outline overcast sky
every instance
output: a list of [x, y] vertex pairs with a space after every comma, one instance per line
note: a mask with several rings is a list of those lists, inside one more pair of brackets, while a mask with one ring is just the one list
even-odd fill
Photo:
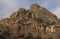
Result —
[[9, 17], [13, 12], [18, 10], [18, 9], [22, 7], [25, 8], [29, 8], [29, 7], [31, 4], [36, 3], [43, 7], [44, 7], [50, 11], [58, 16], [59, 19], [60, 17], [60, 0], [0, 0], [0, 18]]

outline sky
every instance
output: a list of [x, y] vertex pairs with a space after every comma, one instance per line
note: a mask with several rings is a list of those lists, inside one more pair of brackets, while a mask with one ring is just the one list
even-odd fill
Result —
[[0, 0], [0, 19], [8, 17], [14, 12], [18, 10], [19, 8], [23, 8], [28, 9], [31, 4], [36, 3], [43, 7], [44, 7], [48, 10], [54, 14], [59, 18], [60, 18], [60, 0]]

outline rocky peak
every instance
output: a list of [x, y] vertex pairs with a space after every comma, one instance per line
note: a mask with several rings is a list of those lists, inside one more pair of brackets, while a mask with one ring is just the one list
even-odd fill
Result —
[[[57, 16], [51, 13], [51, 12], [46, 9], [35, 3], [35, 4], [32, 4], [29, 9], [19, 8], [19, 10], [17, 12], [12, 13], [12, 15], [10, 16], [10, 18], [7, 19], [12, 20], [14, 23], [19, 21], [22, 21], [26, 23], [27, 21], [29, 21], [29, 20], [34, 20], [35, 21], [37, 20], [37, 21], [40, 21], [41, 22], [41, 21], [45, 23], [48, 22], [48, 23], [52, 23], [53, 22], [57, 23]], [[13, 20], [14, 20], [14, 21]], [[47, 21], [48, 20], [48, 21]], [[26, 21], [26, 22], [25, 21]], [[5, 22], [4, 23], [5, 23]]]
[[30, 9], [37, 9], [41, 8], [41, 6], [35, 3], [36, 4], [32, 4], [30, 7]]
[[[10, 34], [10, 37], [12, 37], [12, 39], [15, 37], [19, 37], [19, 38], [26, 39], [26, 38], [29, 39], [27, 38], [27, 35], [29, 35], [30, 36], [32, 34], [32, 37], [34, 37], [34, 38], [38, 39], [38, 37], [36, 37], [40, 35], [42, 39], [42, 37], [44, 38], [43, 36], [45, 36], [45, 31], [47, 35], [49, 35], [47, 34], [48, 32], [46, 32], [46, 28], [54, 25], [57, 25], [58, 21], [57, 21], [58, 19], [56, 15], [52, 14], [51, 12], [46, 9], [42, 7], [37, 4], [32, 4], [29, 9], [19, 8], [19, 10], [17, 12], [12, 13], [12, 15], [9, 18], [5, 18], [5, 19], [0, 20], [0, 23], [3, 24], [4, 29], [3, 28], [1, 29], [3, 31], [6, 32], [6, 31], [3, 30], [6, 30], [4, 26], [6, 26], [9, 27], [10, 30], [9, 30], [9, 32], [8, 32]], [[30, 34], [27, 34], [30, 33]], [[48, 38], [46, 37], [46, 38]], [[48, 29], [47, 29], [48, 30]], [[3, 32], [2, 32], [3, 33]], [[51, 32], [50, 32], [51, 33]], [[11, 34], [12, 33], [12, 34]], [[9, 37], [9, 36], [8, 36]], [[0, 37], [1, 38], [1, 37]], [[26, 37], [26, 38], [25, 37]], [[18, 39], [18, 38], [17, 39]]]
[[27, 11], [23, 8], [19, 8], [19, 10], [18, 11], [13, 13], [10, 17], [17, 17], [21, 14], [25, 13]]
[[49, 19], [49, 20], [57, 23], [57, 19], [58, 19], [56, 15], [53, 14], [49, 11], [43, 7], [37, 4], [33, 4], [31, 5], [29, 10], [31, 10], [40, 15], [43, 15], [40, 17], [44, 16], [43, 19], [45, 17]]

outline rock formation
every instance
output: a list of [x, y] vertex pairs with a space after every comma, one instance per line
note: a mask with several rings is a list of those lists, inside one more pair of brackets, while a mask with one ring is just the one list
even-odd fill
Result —
[[[2, 19], [0, 20], [0, 39], [57, 39], [58, 38], [59, 39], [59, 37], [57, 37], [58, 35], [56, 35], [56, 38], [54, 38], [55, 36], [53, 35], [54, 33], [53, 32], [56, 32], [56, 30], [55, 29], [57, 28], [55, 28], [58, 25], [58, 26], [60, 26], [60, 24], [57, 24], [60, 23], [60, 22], [58, 22], [59, 21], [56, 15], [53, 14], [49, 11], [43, 7], [39, 6], [38, 4], [32, 4], [29, 9], [20, 8], [17, 12], [15, 12], [9, 18]], [[55, 25], [57, 25], [55, 26]], [[53, 29], [54, 28], [54, 29]], [[54, 31], [55, 30], [55, 31]]]

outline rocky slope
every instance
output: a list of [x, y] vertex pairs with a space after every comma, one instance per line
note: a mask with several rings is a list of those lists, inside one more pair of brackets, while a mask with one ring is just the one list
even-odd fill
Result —
[[[53, 33], [52, 32], [54, 32], [54, 31], [52, 31], [53, 28], [55, 25], [59, 25], [58, 23], [60, 22], [58, 22], [58, 19], [56, 15], [52, 14], [51, 12], [46, 9], [38, 5], [38, 4], [32, 4], [29, 9], [20, 8], [17, 12], [15, 12], [9, 18], [5, 18], [5, 19], [0, 20], [0, 39], [55, 39], [54, 37], [54, 35], [52, 35]], [[56, 35], [56, 39], [57, 39], [57, 37], [58, 35]], [[48, 35], [48, 33], [51, 33]], [[52, 35], [53, 37], [50, 36]], [[54, 25], [54, 26], [53, 26]], [[53, 26], [53, 27], [52, 26]], [[51, 30], [51, 31], [50, 30]], [[49, 32], [50, 31], [50, 32]], [[51, 32], [52, 31], [52, 32]]]

